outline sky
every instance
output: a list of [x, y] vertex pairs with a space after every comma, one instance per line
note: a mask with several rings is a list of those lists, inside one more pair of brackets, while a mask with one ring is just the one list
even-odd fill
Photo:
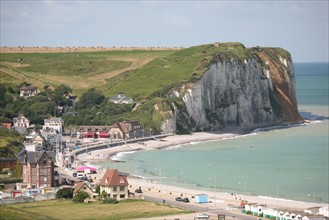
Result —
[[329, 41], [328, 32], [328, 0], [318, 0], [306, 1], [302, 0], [284, 1], [174, 1], [95, 1], [27, 0], [1, 0], [1, 46], [47, 46], [51, 47], [96, 46], [111, 47], [130, 46], [147, 47], [151, 46], [170, 47], [186, 47], [217, 42], [242, 42], [246, 47], [261, 46], [281, 47], [289, 51], [292, 55], [294, 62], [328, 62]]

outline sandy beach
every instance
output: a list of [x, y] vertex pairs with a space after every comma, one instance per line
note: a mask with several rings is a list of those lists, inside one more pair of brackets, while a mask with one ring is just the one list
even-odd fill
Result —
[[94, 163], [112, 160], [115, 159], [115, 155], [119, 153], [132, 151], [147, 150], [163, 149], [181, 145], [185, 145], [198, 142], [210, 141], [214, 141], [223, 139], [232, 138], [245, 134], [245, 131], [243, 129], [233, 128], [229, 128], [218, 132], [201, 132], [193, 133], [189, 135], [170, 135], [164, 138], [160, 138], [137, 143], [123, 145], [101, 150], [91, 151], [90, 152], [78, 155], [78, 159], [82, 162], [87, 162]]
[[[166, 200], [174, 200], [176, 197], [181, 196], [188, 197], [192, 203], [202, 207], [206, 210], [217, 209], [232, 210], [232, 207], [240, 206], [241, 200], [246, 200], [250, 203], [256, 203], [266, 205], [267, 207], [278, 208], [282, 210], [292, 210], [301, 212], [305, 209], [316, 206], [328, 206], [328, 204], [318, 204], [290, 200], [265, 197], [261, 197], [237, 194], [233, 194], [229, 192], [217, 192], [207, 189], [194, 189], [161, 184], [154, 181], [132, 177], [129, 177], [129, 181], [130, 189], [132, 192], [140, 186], [144, 192], [138, 196], [146, 195], [165, 199]], [[93, 151], [79, 155], [78, 158], [81, 162], [91, 164], [112, 160], [116, 160], [115, 156], [119, 153], [132, 151], [162, 149], [180, 145], [189, 144], [194, 142], [211, 141], [229, 138], [233, 138], [239, 135], [244, 135], [244, 131], [233, 129], [220, 133], [210, 133], [204, 132], [194, 133], [190, 135], [173, 135], [160, 139], [147, 141], [140, 143], [129, 144], [101, 150]], [[193, 197], [199, 194], [208, 194], [210, 203], [200, 204], [195, 203]], [[99, 169], [96, 179], [99, 181], [105, 171], [104, 169]]]

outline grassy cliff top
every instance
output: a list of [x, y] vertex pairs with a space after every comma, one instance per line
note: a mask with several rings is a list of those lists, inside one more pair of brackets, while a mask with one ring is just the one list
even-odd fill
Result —
[[[24, 81], [32, 84], [42, 89], [44, 85], [55, 87], [61, 84], [65, 84], [71, 88], [75, 94], [79, 95], [91, 88], [95, 88], [101, 90], [105, 95], [110, 96], [119, 93], [124, 93], [137, 99], [150, 97], [154, 92], [160, 92], [165, 90], [170, 87], [200, 78], [214, 60], [219, 61], [233, 58], [238, 61], [242, 61], [256, 55], [257, 50], [263, 50], [270, 51], [269, 48], [245, 48], [244, 44], [231, 42], [233, 43], [219, 43], [200, 45], [176, 51], [172, 50], [160, 50], [156, 51], [148, 50], [112, 51], [86, 52], [56, 53], [0, 53], [0, 73], [1, 83], [8, 83], [13, 85], [17, 85]], [[283, 57], [291, 56], [288, 52], [280, 48], [271, 48]], [[25, 62], [21, 63], [16, 62], [19, 58], [23, 58]]]

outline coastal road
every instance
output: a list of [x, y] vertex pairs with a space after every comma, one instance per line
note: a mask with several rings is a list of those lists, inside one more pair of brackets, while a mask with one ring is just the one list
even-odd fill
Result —
[[[165, 200], [162, 198], [155, 197], [143, 195], [144, 200], [161, 204], [173, 206], [179, 208], [196, 212], [201, 213], [205, 213], [211, 216], [210, 220], [211, 219], [217, 219], [217, 214], [225, 215], [225, 219], [244, 220], [255, 220], [259, 219], [259, 217], [248, 215], [243, 214], [238, 211], [233, 211], [221, 209], [209, 209], [206, 207], [204, 207], [189, 203], [178, 202], [173, 200]], [[176, 219], [186, 219], [184, 218], [179, 218], [179, 217]]]

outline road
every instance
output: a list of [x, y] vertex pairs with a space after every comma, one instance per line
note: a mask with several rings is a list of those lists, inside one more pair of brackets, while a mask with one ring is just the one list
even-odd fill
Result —
[[[237, 210], [232, 210], [216, 209], [214, 208], [210, 209], [197, 205], [191, 203], [187, 203], [179, 202], [172, 200], [163, 200], [163, 198], [160, 198], [143, 195], [142, 197], [147, 201], [159, 203], [161, 204], [168, 205], [192, 211], [199, 213], [205, 213], [211, 216], [210, 220], [211, 219], [218, 219], [217, 214], [225, 215], [225, 220], [229, 219], [240, 220], [255, 220], [259, 219], [259, 217], [248, 215], [241, 213]], [[187, 215], [182, 215], [182, 218], [178, 216], [172, 219], [191, 219], [191, 217], [196, 216], [196, 214], [192, 214]], [[160, 218], [151, 218], [154, 219], [166, 219], [168, 220], [172, 218], [168, 217], [167, 218], [162, 217]]]

